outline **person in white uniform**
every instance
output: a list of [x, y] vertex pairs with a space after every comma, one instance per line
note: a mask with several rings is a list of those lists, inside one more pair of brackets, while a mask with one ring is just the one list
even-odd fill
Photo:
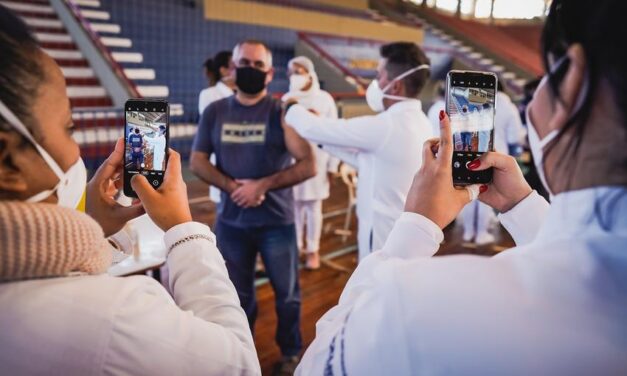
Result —
[[[317, 168], [317, 175], [294, 187], [295, 223], [299, 250], [304, 251], [306, 255], [305, 269], [314, 270], [320, 268], [320, 259], [319, 252], [323, 221], [322, 206], [322, 201], [329, 197], [330, 191], [329, 174], [337, 173], [339, 160], [312, 144], [315, 155]], [[321, 89], [317, 75], [312, 61], [304, 56], [298, 56], [288, 61], [288, 74], [290, 82], [290, 91], [283, 96], [282, 101], [294, 99], [313, 113], [323, 118], [338, 119], [337, 107], [333, 98], [329, 93]], [[305, 234], [306, 243], [302, 242]]]
[[[220, 51], [214, 57], [207, 60], [203, 65], [205, 70], [205, 74], [208, 80], [209, 86], [200, 92], [198, 104], [199, 116], [201, 116], [206, 108], [212, 103], [225, 98], [232, 96], [236, 87], [233, 75], [232, 62], [232, 51]], [[220, 203], [220, 191], [217, 187], [209, 186], [209, 196], [211, 200], [216, 203]], [[211, 154], [210, 159], [211, 163], [216, 163], [215, 154]]]
[[[131, 183], [142, 203], [123, 207], [116, 203], [111, 192], [117, 192], [120, 186], [119, 171], [123, 168], [124, 140], [119, 139], [112, 154], [101, 166], [87, 186], [87, 173], [77, 144], [71, 136], [72, 116], [63, 75], [56, 62], [42, 50], [23, 22], [4, 7], [0, 7], [0, 49], [3, 53], [0, 74], [0, 155], [0, 326], [0, 368], [5, 375], [113, 375], [177, 375], [261, 375], [260, 368], [248, 323], [212, 233], [206, 225], [192, 221], [181, 171], [180, 155], [170, 149], [169, 165], [160, 188], [156, 191], [142, 175], [135, 175]], [[171, 294], [158, 282], [146, 276], [115, 278], [105, 273], [112, 260], [105, 237], [117, 233], [127, 221], [145, 213], [163, 230], [170, 278], [168, 284]], [[74, 209], [87, 191], [87, 215]]]
[[288, 103], [285, 120], [288, 126], [292, 126], [300, 135], [314, 143], [324, 145], [324, 149], [358, 169], [359, 178], [357, 187], [358, 247], [360, 260], [383, 245], [395, 221], [400, 216], [414, 173], [420, 168], [422, 143], [432, 136], [431, 126], [421, 107], [421, 102], [417, 99], [429, 76], [429, 60], [421, 49], [413, 43], [399, 42], [381, 46], [381, 58], [377, 71], [377, 79], [373, 80], [367, 91], [366, 98], [369, 106], [379, 114], [348, 119], [327, 119], [313, 115], [304, 105]]
[[297, 370], [296, 375], [568, 375], [623, 375], [627, 367], [627, 135], [627, 87], [627, 67], [615, 51], [627, 51], [623, 30], [624, 1], [605, 1], [603, 8], [582, 0], [553, 0], [547, 18], [542, 43], [548, 71], [528, 108], [529, 142], [542, 181], [553, 196], [551, 205], [528, 186], [513, 157], [495, 152], [486, 153], [473, 166], [478, 170], [494, 167], [494, 180], [482, 189], [478, 199], [499, 211], [501, 221], [516, 241], [516, 246], [491, 258], [471, 255], [432, 257], [443, 238], [442, 228], [452, 221], [471, 196], [468, 189], [456, 189], [452, 183], [451, 163], [453, 150], [450, 126], [445, 115], [441, 127], [441, 141], [425, 144], [423, 166], [415, 178], [405, 209], [383, 248], [366, 258], [356, 269], [336, 305], [318, 321], [316, 337], [307, 350]]
[[[495, 151], [505, 154], [509, 154], [510, 149], [514, 150], [523, 142], [525, 135], [525, 131], [519, 116], [518, 110], [508, 95], [504, 92], [500, 82], [499, 83], [496, 95], [496, 104], [494, 120], [494, 147]], [[473, 241], [475, 244], [482, 245], [495, 242], [495, 237], [489, 232], [491, 224], [496, 220], [494, 210], [487, 205], [475, 200], [464, 207], [461, 214], [464, 231], [463, 232], [463, 241], [468, 242]]]
[[441, 80], [436, 83], [436, 93], [433, 104], [428, 108], [427, 116], [431, 124], [432, 124], [433, 134], [434, 137], [439, 137], [439, 114], [441, 110], [445, 110], [445, 99], [446, 83]]
[[150, 144], [152, 150], [153, 160], [153, 170], [161, 171], [165, 169], [164, 160], [165, 162], [166, 142], [166, 129], [165, 125], [160, 125], [154, 137], [146, 137], [147, 142]]

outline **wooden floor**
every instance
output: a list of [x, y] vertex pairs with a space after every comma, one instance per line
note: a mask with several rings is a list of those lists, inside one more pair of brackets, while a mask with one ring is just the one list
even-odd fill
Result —
[[[315, 323], [325, 312], [336, 304], [343, 288], [357, 264], [356, 241], [356, 221], [354, 217], [351, 224], [352, 234], [344, 242], [341, 236], [334, 234], [334, 230], [343, 226], [347, 199], [347, 189], [338, 179], [332, 186], [330, 198], [323, 203], [323, 211], [325, 215], [323, 236], [321, 242], [321, 253], [324, 265], [317, 271], [301, 270], [300, 282], [302, 301], [301, 327], [305, 349], [313, 339], [315, 334]], [[280, 352], [274, 341], [276, 322], [276, 316], [274, 310], [274, 295], [270, 286], [262, 279], [258, 288], [259, 316], [256, 325], [255, 341], [262, 369], [264, 375], [269, 375], [275, 362], [280, 358]], [[466, 253], [491, 256], [513, 245], [511, 237], [501, 228], [496, 231], [497, 245], [481, 247], [461, 242], [462, 227], [454, 224], [445, 229], [445, 241], [436, 255]], [[215, 207], [207, 198], [207, 186], [197, 180], [188, 181], [188, 187], [193, 216], [195, 220], [213, 225], [215, 218]]]

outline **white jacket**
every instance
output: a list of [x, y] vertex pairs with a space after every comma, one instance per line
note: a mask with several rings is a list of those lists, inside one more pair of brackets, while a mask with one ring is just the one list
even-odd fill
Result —
[[249, 326], [233, 285], [229, 280], [224, 261], [215, 244], [215, 238], [207, 226], [192, 222], [175, 226], [165, 234], [166, 248], [189, 235], [202, 234], [213, 240], [197, 239], [185, 242], [173, 248], [166, 260], [170, 275], [169, 286], [172, 296], [155, 280], [145, 276], [118, 278], [106, 275], [40, 279], [0, 284], [0, 350], [0, 374], [7, 375], [223, 375], [259, 375], [260, 368]]
[[491, 258], [467, 255], [432, 257], [443, 238], [442, 231], [426, 217], [406, 212], [397, 222], [383, 249], [366, 258], [357, 268], [343, 292], [338, 305], [325, 314], [317, 323], [315, 339], [306, 352], [297, 371], [298, 375], [321, 374], [352, 375], [619, 375], [627, 371], [627, 188], [595, 188], [556, 195], [552, 207], [535, 192], [500, 218], [518, 245]]
[[521, 121], [518, 109], [509, 96], [503, 92], [497, 92], [496, 96], [495, 119], [494, 144], [494, 149], [500, 153], [509, 154], [509, 149], [508, 145], [513, 144], [519, 145], [523, 143], [526, 133]]
[[[323, 200], [329, 197], [330, 190], [327, 172], [337, 172], [339, 161], [337, 158], [329, 156], [329, 154], [321, 149], [316, 144], [311, 143], [315, 155], [318, 174], [317, 175], [293, 187], [294, 199], [303, 201], [314, 200]], [[321, 118], [337, 119], [338, 115], [336, 104], [332, 96], [327, 92], [317, 88], [312, 88], [310, 95], [308, 92], [301, 92], [293, 93], [289, 92], [284, 95], [283, 100], [291, 98], [296, 98], [301, 105], [308, 109], [312, 109], [316, 111]]]
[[325, 145], [325, 149], [347, 163], [357, 168], [359, 175], [357, 193], [357, 213], [359, 221], [358, 243], [360, 260], [370, 253], [371, 232], [372, 234], [372, 249], [378, 249], [383, 245], [396, 220], [403, 211], [405, 200], [415, 174], [421, 166], [422, 148], [425, 141], [431, 137], [431, 126], [426, 116], [422, 111], [420, 100], [411, 99], [396, 103], [385, 111], [376, 115], [334, 120], [316, 117], [300, 105], [292, 105], [286, 116], [286, 122], [302, 136], [312, 142]]
[[230, 96], [234, 94], [234, 91], [225, 84], [220, 81], [213, 86], [204, 89], [200, 92], [199, 97], [198, 110], [199, 108], [199, 116], [201, 116], [204, 111], [210, 104], [214, 102]]

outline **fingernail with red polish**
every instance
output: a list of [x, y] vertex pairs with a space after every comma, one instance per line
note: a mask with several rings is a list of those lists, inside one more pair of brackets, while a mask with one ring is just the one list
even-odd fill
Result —
[[439, 114], [439, 119], [442, 120], [444, 119], [445, 114], [444, 110], [441, 110]]
[[479, 188], [479, 192], [482, 193], [483, 193], [488, 190], [488, 186], [486, 185], [481, 185]]
[[479, 162], [481, 161], [477, 159], [475, 160], [474, 160], [468, 164], [468, 168], [471, 170], [475, 169], [479, 167], [481, 162]]

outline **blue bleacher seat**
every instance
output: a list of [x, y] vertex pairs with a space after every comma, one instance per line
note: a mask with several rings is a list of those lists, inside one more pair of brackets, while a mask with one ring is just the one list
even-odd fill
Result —
[[[203, 75], [202, 64], [206, 59], [221, 50], [230, 50], [238, 41], [249, 38], [259, 39], [267, 43], [273, 51], [274, 64], [276, 71], [275, 78], [270, 87], [270, 92], [283, 92], [287, 90], [286, 64], [294, 54], [294, 47], [297, 37], [295, 31], [267, 27], [206, 20], [201, 6], [196, 6], [194, 2], [179, 0], [101, 0], [101, 7], [111, 14], [111, 22], [121, 25], [121, 36], [132, 40], [133, 45], [132, 50], [143, 54], [144, 60], [142, 64], [124, 63], [124, 68], [153, 68], [156, 73], [156, 79], [149, 82], [150, 85], [168, 85], [170, 95], [168, 100], [172, 103], [183, 103], [185, 113], [181, 121], [194, 122], [198, 119], [197, 108], [198, 93], [207, 85]], [[111, 48], [116, 52], [122, 49]]]

